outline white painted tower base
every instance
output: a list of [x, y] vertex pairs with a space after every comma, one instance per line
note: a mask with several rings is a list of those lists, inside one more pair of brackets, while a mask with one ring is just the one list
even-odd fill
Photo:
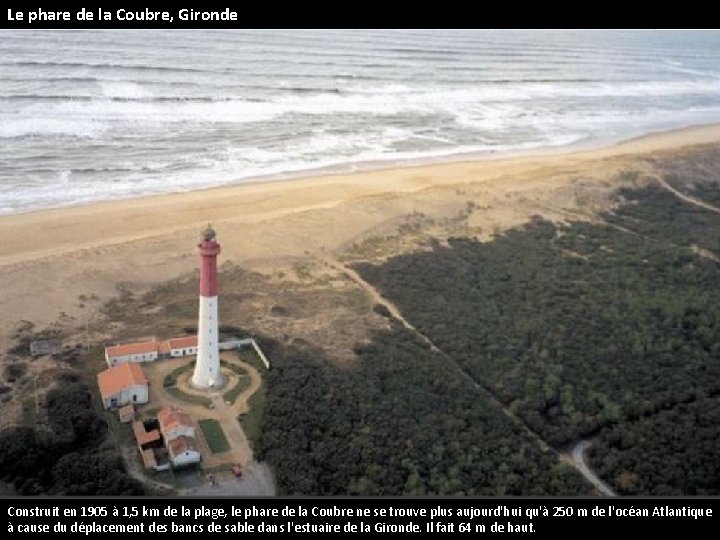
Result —
[[206, 297], [200, 296], [199, 304], [198, 337], [198, 346], [197, 359], [192, 380], [193, 386], [204, 389], [223, 386], [224, 382], [220, 364], [217, 324], [218, 318], [218, 297]]

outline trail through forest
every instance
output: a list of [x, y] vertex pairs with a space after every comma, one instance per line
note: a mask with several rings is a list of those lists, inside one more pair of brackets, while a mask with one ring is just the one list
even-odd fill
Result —
[[[405, 319], [400, 310], [394, 303], [384, 297], [374, 286], [363, 279], [357, 272], [326, 255], [316, 255], [319, 259], [341, 272], [351, 279], [370, 295], [374, 302], [385, 306], [393, 317], [397, 319], [404, 327], [412, 332], [429, 345], [433, 351], [442, 355], [454, 368], [458, 373], [478, 390], [486, 394], [489, 399], [500, 407], [506, 416], [523, 428], [540, 447], [555, 454], [558, 459], [572, 466], [603, 495], [615, 496], [614, 492], [595, 475], [584, 460], [584, 451], [590, 445], [589, 441], [580, 441], [588, 443], [580, 453], [580, 460], [572, 459], [564, 459], [563, 455], [554, 448], [520, 418], [495, 397], [493, 393], [476, 381], [474, 377], [464, 370], [457, 361], [433, 344], [431, 340]], [[573, 452], [574, 457], [577, 445]]]
[[578, 471], [582, 473], [585, 478], [592, 483], [597, 490], [604, 495], [613, 497], [618, 495], [592, 471], [585, 458], [587, 451], [593, 443], [590, 441], [585, 439], [580, 441], [573, 447], [571, 452], [573, 465]]

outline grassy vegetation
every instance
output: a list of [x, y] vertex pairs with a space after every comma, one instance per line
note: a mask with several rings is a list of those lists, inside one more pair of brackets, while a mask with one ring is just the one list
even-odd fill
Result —
[[212, 402], [209, 398], [202, 396], [190, 394], [186, 393], [176, 386], [178, 378], [184, 373], [190, 371], [194, 365], [193, 361], [186, 364], [175, 369], [164, 378], [163, 383], [164, 390], [171, 395], [183, 401], [201, 405], [211, 409]]
[[27, 364], [18, 362], [16, 363], [5, 364], [5, 378], [9, 383], [15, 382], [26, 374], [27, 370]]
[[[256, 448], [261, 436], [266, 397], [264, 382], [255, 394], [248, 399], [249, 412], [238, 416], [238, 420], [244, 431], [252, 448]], [[251, 383], [250, 377], [242, 367], [227, 361], [220, 361], [223, 366], [236, 372], [241, 378], [237, 385], [223, 395], [224, 400], [232, 403]], [[262, 374], [267, 373], [267, 369], [254, 348], [250, 346], [238, 351], [238, 355], [241, 360], [254, 367]]]
[[347, 253], [340, 257], [340, 260], [355, 259], [371, 259], [384, 257], [388, 254], [397, 252], [401, 244], [401, 239], [400, 235], [389, 235], [387, 236], [374, 236], [366, 238], [359, 243], [354, 243], [351, 248]]
[[194, 362], [190, 362], [186, 364], [177, 368], [167, 375], [165, 377], [163, 381], [163, 387], [167, 388], [175, 386], [179, 377], [184, 373], [189, 371], [194, 367]]
[[[97, 412], [99, 401], [90, 391], [89, 387], [79, 382], [62, 381], [50, 391], [41, 405], [47, 424], [41, 429], [36, 426], [19, 426], [5, 429], [0, 434], [0, 480], [12, 483], [20, 495], [139, 495], [144, 493], [143, 485], [125, 475], [123, 463], [111, 438], [108, 438], [108, 425], [114, 436], [117, 429], [120, 437], [126, 436], [122, 432], [128, 426], [120, 426], [112, 416], [105, 417]], [[27, 407], [34, 410], [34, 402]]]
[[183, 319], [192, 318], [197, 316], [197, 301], [192, 301], [178, 302], [166, 304], [163, 309], [165, 314], [171, 317]]
[[251, 446], [255, 451], [259, 446], [259, 442], [262, 434], [262, 430], [266, 401], [266, 392], [264, 382], [258, 390], [248, 401], [249, 412], [237, 417]]
[[198, 423], [212, 452], [217, 454], [227, 452], [230, 448], [229, 443], [219, 422], [213, 419], [202, 419]]
[[36, 331], [34, 324], [28, 321], [21, 321], [21, 322], [13, 337], [16, 341], [16, 345], [10, 349], [9, 353], [24, 356], [30, 356], [30, 342], [43, 339], [62, 339], [62, 332], [57, 328], [51, 327]]
[[201, 405], [209, 409], [212, 408], [212, 402], [209, 398], [202, 396], [189, 394], [183, 391], [175, 386], [164, 388], [169, 394], [175, 397], [180, 400], [190, 403]]
[[352, 289], [343, 294], [343, 304], [355, 313], [362, 315], [368, 312], [373, 307], [372, 301], [365, 291], [358, 289]]
[[103, 314], [110, 320], [124, 320], [127, 316], [126, 306], [134, 302], [135, 298], [132, 292], [122, 287], [119, 291], [119, 296], [110, 300], [102, 307], [101, 312]]
[[293, 269], [299, 279], [307, 281], [313, 279], [312, 265], [306, 262], [298, 262], [293, 265]]
[[251, 383], [251, 380], [245, 369], [241, 366], [224, 361], [220, 361], [223, 367], [232, 371], [238, 376], [238, 381], [234, 387], [224, 393], [223, 396], [224, 401], [228, 403], [233, 404], [239, 395], [249, 387]]
[[249, 364], [257, 369], [261, 374], [268, 370], [256, 351], [251, 345], [246, 347], [238, 350], [238, 355], [241, 360]]
[[174, 487], [178, 488], [182, 487], [178, 482], [172, 469], [161, 471], [156, 471], [151, 469], [146, 471], [145, 470], [145, 474], [153, 480], [157, 482], [167, 484]]
[[229, 362], [225, 360], [221, 360], [220, 363], [222, 367], [228, 369], [241, 376], [246, 374], [246, 370], [241, 366], [232, 362]]
[[93, 407], [98, 415], [106, 421], [109, 430], [115, 438], [115, 442], [124, 445], [135, 447], [136, 444], [132, 427], [132, 423], [121, 423], [117, 411], [108, 411], [103, 409], [98, 400], [97, 399], [97, 404], [93, 403]]
[[21, 403], [21, 425], [26, 426], [36, 426], [39, 422], [36, 406], [36, 399], [34, 395], [22, 398]]

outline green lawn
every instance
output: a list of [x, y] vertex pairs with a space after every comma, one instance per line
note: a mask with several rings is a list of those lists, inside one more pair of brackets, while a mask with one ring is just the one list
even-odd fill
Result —
[[186, 402], [193, 403], [205, 406], [207, 408], [211, 408], [213, 402], [208, 398], [201, 396], [189, 394], [181, 390], [175, 386], [165, 388], [165, 391], [178, 399]]
[[261, 374], [266, 372], [267, 370], [263, 362], [255, 350], [252, 346], [248, 346], [241, 349], [237, 350], [237, 354], [242, 361], [246, 362], [256, 368]]
[[250, 386], [251, 380], [249, 376], [245, 375], [240, 377], [236, 385], [230, 390], [224, 393], [223, 396], [224, 401], [233, 405], [238, 396]]
[[211, 408], [212, 403], [210, 399], [205, 397], [186, 393], [176, 386], [178, 378], [184, 373], [191, 370], [194, 366], [194, 362], [190, 362], [175, 369], [170, 373], [164, 377], [163, 386], [166, 392], [179, 399], [187, 402], [202, 405], [207, 408]]
[[245, 414], [238, 416], [239, 421], [251, 446], [254, 450], [258, 448], [258, 442], [262, 433], [262, 428], [266, 398], [265, 387], [264, 382], [258, 390], [248, 401], [249, 411]]
[[233, 371], [238, 377], [238, 381], [235, 386], [223, 394], [224, 401], [228, 403], [233, 404], [239, 395], [250, 386], [251, 380], [245, 369], [241, 366], [223, 360], [221, 362], [222, 366]]
[[194, 362], [190, 362], [175, 369], [170, 373], [164, 377], [163, 384], [165, 388], [171, 387], [176, 385], [178, 379], [181, 374], [192, 369], [194, 365]]
[[202, 419], [198, 423], [212, 452], [217, 454], [227, 452], [230, 448], [229, 443], [219, 422], [213, 419]]

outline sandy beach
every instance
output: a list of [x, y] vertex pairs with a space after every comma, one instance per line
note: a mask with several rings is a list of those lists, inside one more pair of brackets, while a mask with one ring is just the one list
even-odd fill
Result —
[[4, 338], [19, 320], [29, 320], [40, 326], [55, 321], [64, 314], [78, 316], [78, 296], [98, 295], [97, 305], [116, 294], [118, 284], [139, 291], [161, 282], [196, 269], [195, 243], [200, 229], [211, 221], [223, 246], [222, 260], [262, 272], [277, 272], [313, 252], [340, 254], [354, 244], [370, 237], [394, 234], [411, 215], [421, 215], [435, 225], [429, 229], [439, 237], [457, 232], [458, 221], [452, 219], [472, 207], [462, 224], [468, 234], [486, 239], [539, 213], [549, 219], [591, 219], [594, 212], [608, 207], [608, 194], [618, 186], [620, 170], [647, 170], [647, 158], [659, 153], [677, 152], [685, 146], [720, 142], [720, 125], [709, 125], [649, 135], [604, 148], [424, 165], [260, 183], [249, 183], [178, 194], [154, 196], [0, 217], [0, 233], [3, 239], [0, 260], [0, 333]]

